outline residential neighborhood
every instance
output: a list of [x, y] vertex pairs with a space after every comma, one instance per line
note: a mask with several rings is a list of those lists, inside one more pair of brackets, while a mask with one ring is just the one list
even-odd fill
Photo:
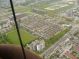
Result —
[[[21, 43], [23, 44], [23, 48], [26, 49], [27, 49], [32, 52], [44, 59], [79, 59], [79, 0], [13, 0], [13, 5], [15, 13], [15, 17], [14, 19], [13, 13], [12, 15], [12, 10], [10, 5], [10, 1], [8, 0], [0, 0], [0, 44], [7, 44], [11, 45], [13, 44], [17, 46], [22, 44], [19, 43]], [[19, 41], [19, 39], [16, 25], [14, 21], [15, 18], [17, 23], [19, 33], [21, 37], [20, 38], [22, 41], [23, 42]]]

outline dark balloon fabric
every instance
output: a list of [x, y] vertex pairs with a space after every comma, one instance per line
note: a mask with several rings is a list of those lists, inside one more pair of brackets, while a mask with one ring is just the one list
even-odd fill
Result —
[[[20, 46], [12, 45], [0, 45], [0, 56], [1, 58], [0, 59], [23, 59], [23, 57], [22, 50]], [[26, 59], [42, 59], [40, 57], [34, 54], [27, 49], [25, 49], [26, 57]]]

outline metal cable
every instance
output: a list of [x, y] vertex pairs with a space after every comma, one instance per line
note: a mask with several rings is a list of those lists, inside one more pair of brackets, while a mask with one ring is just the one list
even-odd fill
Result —
[[13, 2], [14, 1], [10, 0], [10, 3], [13, 15], [16, 28], [18, 36], [20, 43], [22, 50], [24, 58], [25, 59], [26, 59], [26, 55], [25, 52], [22, 41], [19, 28], [18, 25], [16, 18], [15, 12], [13, 4]]

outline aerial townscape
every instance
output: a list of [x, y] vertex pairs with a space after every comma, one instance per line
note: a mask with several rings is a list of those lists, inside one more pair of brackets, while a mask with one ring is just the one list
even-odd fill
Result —
[[[79, 0], [13, 0], [14, 10], [15, 8], [16, 17], [17, 21], [21, 36], [24, 48], [29, 50], [37, 55], [38, 55], [44, 59], [79, 59]], [[10, 5], [10, 1], [8, 0], [0, 0], [0, 44], [11, 44], [20, 45], [20, 43], [18, 38], [16, 29], [13, 15], [12, 14], [11, 6]]]

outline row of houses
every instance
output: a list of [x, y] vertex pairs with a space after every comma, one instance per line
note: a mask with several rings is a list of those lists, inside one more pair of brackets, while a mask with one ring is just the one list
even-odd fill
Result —
[[6, 20], [0, 20], [0, 32], [4, 32], [3, 33], [8, 31], [8, 29], [9, 31], [11, 27], [12, 29], [11, 21], [8, 19], [4, 19]]
[[[74, 59], [78, 59], [79, 57], [77, 56], [79, 53], [79, 37], [76, 35], [79, 35], [79, 31], [77, 31], [79, 30], [75, 31], [75, 33], [74, 32], [71, 36], [70, 34], [70, 37], [68, 37], [57, 46], [54, 50], [51, 56], [52, 59], [69, 59], [67, 58]], [[74, 35], [76, 33], [75, 37]]]

